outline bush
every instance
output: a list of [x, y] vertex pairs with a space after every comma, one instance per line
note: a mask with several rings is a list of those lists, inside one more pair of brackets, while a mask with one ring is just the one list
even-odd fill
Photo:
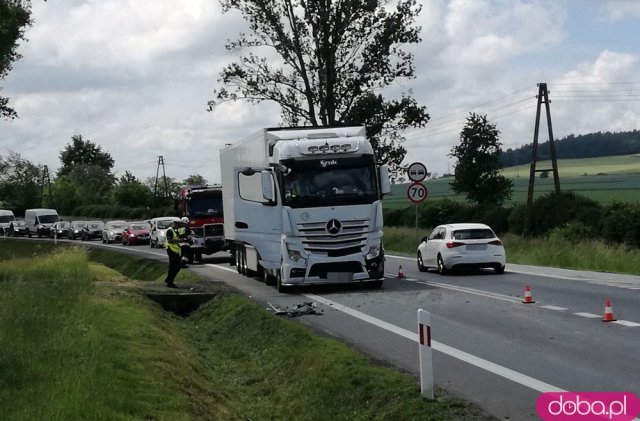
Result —
[[601, 226], [602, 237], [609, 243], [624, 243], [633, 247], [640, 247], [640, 204], [618, 203], [614, 203], [603, 211]]
[[533, 201], [532, 206], [528, 233], [534, 236], [544, 235], [556, 227], [561, 227], [572, 221], [580, 222], [589, 227], [593, 230], [597, 232], [602, 212], [602, 207], [595, 201], [571, 192], [563, 192], [558, 195], [552, 193], [539, 197]]
[[594, 239], [594, 230], [590, 227], [581, 222], [571, 222], [561, 227], [556, 227], [549, 232], [549, 240], [556, 241], [567, 241], [573, 244], [577, 244], [586, 241], [590, 241]]

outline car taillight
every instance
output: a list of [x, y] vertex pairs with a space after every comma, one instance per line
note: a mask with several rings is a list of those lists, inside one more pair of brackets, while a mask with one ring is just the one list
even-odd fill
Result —
[[458, 247], [466, 245], [464, 244], [466, 243], [451, 241], [450, 241], [446, 243], [447, 248], [449, 248], [449, 249]]
[[493, 240], [489, 242], [488, 243], [488, 244], [496, 246], [502, 246], [502, 242], [499, 240]]

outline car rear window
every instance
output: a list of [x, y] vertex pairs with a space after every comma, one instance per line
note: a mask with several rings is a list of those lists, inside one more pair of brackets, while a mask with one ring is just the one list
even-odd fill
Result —
[[492, 230], [488, 229], [465, 229], [463, 230], [459, 230], [453, 231], [452, 238], [456, 240], [488, 239], [496, 237]]

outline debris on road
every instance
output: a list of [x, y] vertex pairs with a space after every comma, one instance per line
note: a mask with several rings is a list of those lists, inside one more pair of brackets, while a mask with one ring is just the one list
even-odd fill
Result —
[[305, 315], [323, 315], [323, 310], [317, 308], [316, 302], [304, 302], [301, 304], [295, 304], [292, 308], [286, 307], [282, 309], [275, 306], [272, 303], [268, 302], [269, 305], [274, 312], [275, 315], [286, 315], [290, 317], [297, 317]]

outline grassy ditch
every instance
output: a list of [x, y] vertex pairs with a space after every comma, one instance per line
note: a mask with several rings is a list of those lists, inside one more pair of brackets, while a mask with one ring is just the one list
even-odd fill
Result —
[[[583, 270], [597, 271], [640, 275], [640, 250], [621, 245], [608, 245], [601, 241], [587, 241], [573, 242], [554, 235], [546, 238], [525, 239], [519, 236], [508, 234], [501, 237], [505, 246], [508, 263], [534, 265]], [[416, 230], [411, 228], [384, 227], [384, 243], [386, 252], [415, 256], [419, 240], [423, 236], [428, 235], [429, 230]]]
[[[41, 247], [26, 242], [7, 251], [9, 242], [0, 241], [0, 344], [0, 405], [3, 419], [20, 420], [47, 419], [109, 419], [181, 420], [244, 419], [366, 420], [373, 419], [485, 419], [482, 414], [441, 392], [434, 402], [422, 400], [416, 379], [377, 365], [341, 343], [314, 335], [308, 328], [288, 320], [275, 317], [241, 296], [220, 290], [214, 299], [185, 319], [168, 313], [140, 294], [140, 287], [149, 283], [125, 278], [121, 273], [94, 261], [95, 254], [78, 247]], [[151, 267], [144, 271], [133, 270], [144, 281], [156, 280], [165, 266], [162, 262], [147, 262]], [[97, 257], [125, 270], [131, 270], [130, 256], [119, 254], [117, 259], [100, 251]], [[27, 257], [16, 257], [23, 246]]]

